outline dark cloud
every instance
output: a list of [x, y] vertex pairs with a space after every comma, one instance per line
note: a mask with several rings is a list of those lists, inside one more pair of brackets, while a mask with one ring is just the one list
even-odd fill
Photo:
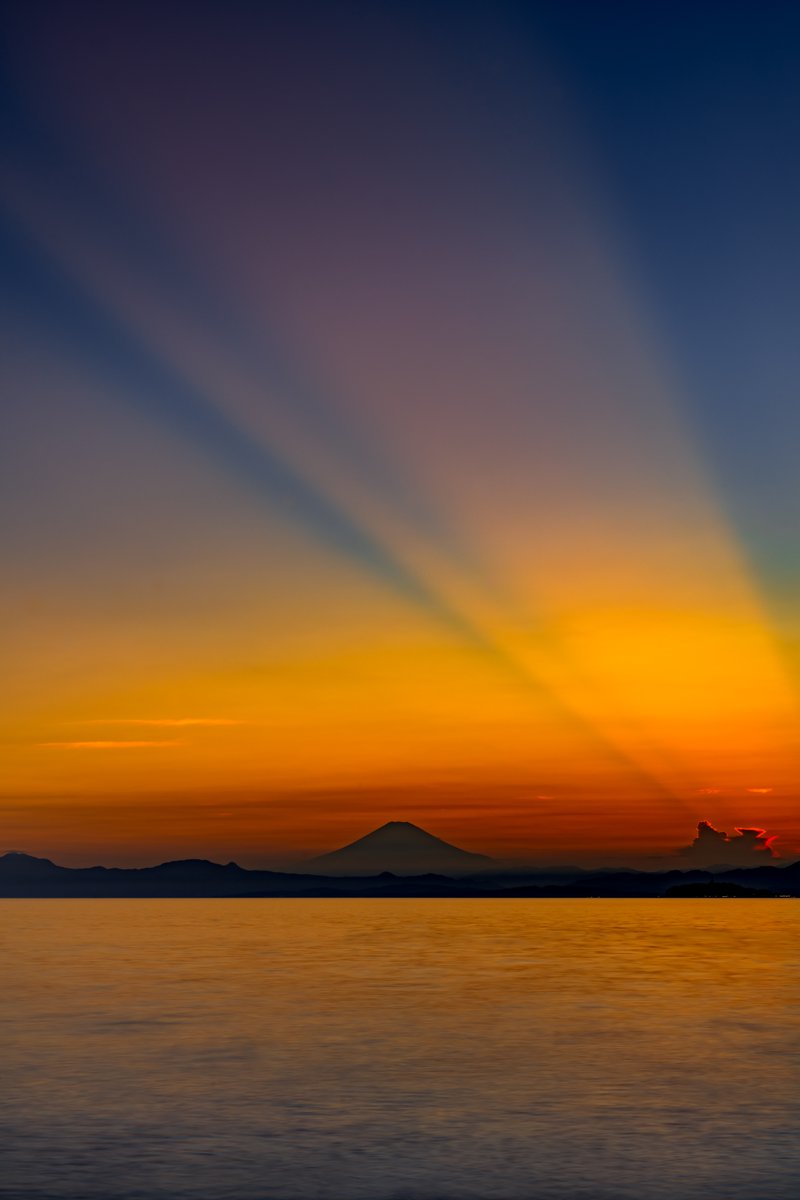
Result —
[[766, 865], [778, 857], [771, 848], [774, 837], [768, 836], [765, 830], [757, 828], [736, 828], [733, 835], [717, 829], [709, 821], [699, 821], [696, 838], [682, 853], [695, 865], [704, 867], [721, 866], [743, 866]]

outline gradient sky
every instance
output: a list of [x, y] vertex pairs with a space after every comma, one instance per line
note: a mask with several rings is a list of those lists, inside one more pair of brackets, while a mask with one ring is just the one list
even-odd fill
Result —
[[780, 855], [800, 854], [798, 691], [800, 675], [798, 587], [800, 311], [800, 8], [789, 3], [81, 3], [11, 3], [5, 28], [0, 233], [3, 358], [3, 767], [0, 844], [68, 862], [140, 863], [193, 854], [265, 866], [334, 847], [389, 819], [412, 820], [469, 849], [542, 862], [652, 862], [691, 842], [696, 822], [767, 828]]

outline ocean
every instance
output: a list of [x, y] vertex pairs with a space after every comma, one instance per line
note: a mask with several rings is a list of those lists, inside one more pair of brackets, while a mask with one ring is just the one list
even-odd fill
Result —
[[789, 1200], [800, 1177], [800, 952], [800, 902], [788, 900], [230, 900], [1, 900], [3, 983], [0, 992], [0, 1198], [10, 1200]]

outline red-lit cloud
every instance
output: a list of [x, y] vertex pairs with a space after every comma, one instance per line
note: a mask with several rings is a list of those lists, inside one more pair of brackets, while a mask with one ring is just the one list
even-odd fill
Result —
[[767, 864], [778, 857], [771, 848], [775, 836], [767, 836], [766, 831], [758, 828], [737, 827], [733, 836], [717, 829], [708, 821], [699, 821], [696, 837], [690, 846], [685, 849], [684, 854], [693, 864], [706, 867], [721, 866], [750, 866]]

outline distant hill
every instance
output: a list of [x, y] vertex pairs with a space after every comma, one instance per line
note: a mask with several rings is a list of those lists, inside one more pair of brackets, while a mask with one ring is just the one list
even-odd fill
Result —
[[350, 844], [307, 861], [304, 865], [316, 874], [353, 876], [372, 875], [387, 871], [400, 876], [418, 875], [431, 872], [456, 877], [474, 873], [488, 868], [493, 862], [488, 856], [466, 851], [446, 842], [409, 822], [391, 821]]
[[65, 868], [47, 860], [20, 853], [8, 853], [0, 858], [0, 895], [8, 897], [138, 897], [229, 896], [277, 886], [282, 888], [280, 895], [300, 890], [306, 877], [284, 875], [267, 871], [248, 871], [233, 863], [223, 865], [204, 860], [191, 859], [164, 863], [154, 867], [132, 868], [108, 868], [101, 866], [86, 868]]
[[354, 878], [251, 870], [244, 869], [233, 863], [223, 865], [204, 860], [183, 860], [142, 868], [68, 868], [23, 853], [13, 852], [0, 856], [0, 898], [233, 898], [256, 897], [436, 897], [448, 896], [469, 897], [489, 894], [482, 888], [437, 874], [428, 873], [406, 878], [387, 872]]
[[146, 898], [343, 897], [584, 898], [639, 898], [682, 895], [719, 895], [774, 894], [800, 897], [800, 862], [784, 867], [741, 869], [721, 874], [700, 871], [575, 873], [573, 878], [554, 877], [551, 872], [512, 873], [507, 879], [495, 871], [466, 874], [463, 869], [464, 859], [479, 859], [416, 829], [416, 833], [456, 853], [459, 869], [446, 871], [418, 870], [416, 874], [374, 870], [370, 875], [353, 869], [349, 876], [319, 869], [314, 873], [286, 873], [245, 869], [234, 863], [222, 864], [192, 858], [143, 868], [67, 868], [20, 852], [0, 855], [0, 898]]
[[774, 898], [777, 894], [771, 890], [744, 886], [736, 883], [714, 880], [704, 883], [689, 883], [670, 887], [665, 894], [670, 898]]

